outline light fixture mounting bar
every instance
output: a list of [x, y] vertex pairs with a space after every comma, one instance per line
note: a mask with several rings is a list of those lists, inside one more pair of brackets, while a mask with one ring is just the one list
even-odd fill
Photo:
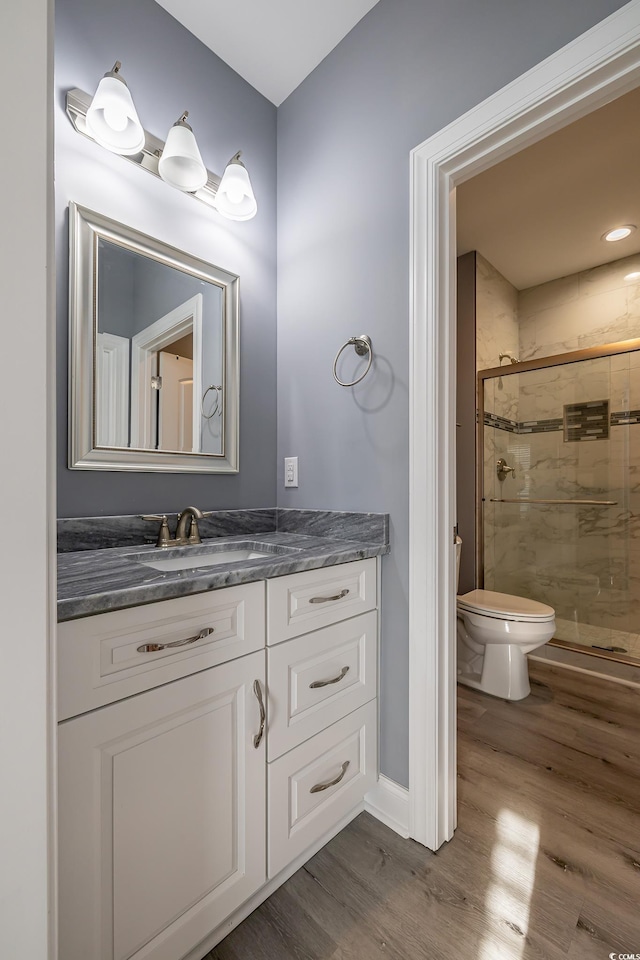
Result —
[[[77, 132], [96, 142], [92, 136], [88, 133], [86, 125], [86, 115], [93, 98], [80, 89], [74, 88], [66, 93], [66, 111]], [[159, 179], [158, 164], [165, 143], [145, 130], [145, 143], [141, 152], [132, 156], [123, 155], [123, 159], [134, 163]], [[192, 193], [187, 194], [212, 207], [220, 182], [221, 178], [207, 170], [208, 179], [204, 186]]]

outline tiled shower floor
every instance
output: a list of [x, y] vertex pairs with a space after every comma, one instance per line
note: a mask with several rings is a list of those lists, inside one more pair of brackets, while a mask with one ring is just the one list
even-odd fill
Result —
[[609, 648], [614, 647], [622, 649], [605, 652], [618, 653], [622, 656], [631, 657], [640, 660], [640, 634], [634, 634], [612, 629], [585, 624], [570, 620], [566, 620], [556, 617], [556, 629], [555, 638], [564, 642], [579, 645], [598, 653], [597, 647]]

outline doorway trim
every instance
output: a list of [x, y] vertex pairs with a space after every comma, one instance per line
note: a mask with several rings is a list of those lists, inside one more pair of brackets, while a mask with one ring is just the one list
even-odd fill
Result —
[[456, 573], [454, 541], [455, 508], [456, 262], [455, 187], [459, 184], [640, 85], [640, 0], [633, 0], [411, 151], [410, 455], [409, 706], [409, 834], [434, 851], [453, 835], [456, 824], [456, 706], [455, 613]]
[[193, 363], [193, 429], [192, 452], [200, 453], [200, 404], [202, 392], [203, 295], [198, 293], [132, 337], [131, 382], [131, 448], [149, 449], [153, 447], [156, 424], [156, 411], [152, 401], [151, 381], [156, 372], [156, 356], [159, 351], [189, 333], [193, 334], [193, 357], [199, 361]]

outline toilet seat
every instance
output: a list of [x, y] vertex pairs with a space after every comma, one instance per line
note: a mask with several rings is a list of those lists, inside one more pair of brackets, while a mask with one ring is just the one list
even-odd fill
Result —
[[487, 590], [477, 589], [457, 598], [457, 607], [459, 611], [505, 620], [538, 623], [549, 622], [555, 619], [555, 612], [553, 608], [540, 602], [517, 596], [509, 595]]

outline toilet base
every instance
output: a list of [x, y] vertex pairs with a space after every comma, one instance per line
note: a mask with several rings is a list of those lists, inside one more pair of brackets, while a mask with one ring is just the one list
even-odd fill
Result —
[[530, 687], [526, 654], [515, 644], [489, 644], [485, 646], [481, 674], [460, 671], [457, 678], [460, 683], [501, 699], [516, 701], [526, 698], [531, 692]]

